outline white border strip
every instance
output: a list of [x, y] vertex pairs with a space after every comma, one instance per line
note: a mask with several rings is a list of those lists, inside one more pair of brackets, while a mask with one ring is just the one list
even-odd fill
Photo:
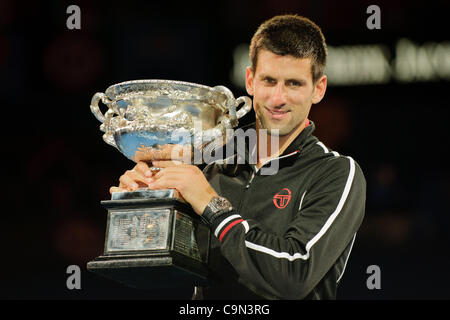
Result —
[[318, 144], [323, 149], [325, 153], [329, 153], [329, 151], [325, 145], [321, 142], [319, 142], [321, 141], [317, 142], [317, 146]]
[[246, 247], [247, 247], [254, 250], [269, 254], [277, 258], [285, 258], [291, 261], [298, 259], [302, 259], [304, 260], [308, 259], [309, 255], [309, 253], [303, 255], [300, 253], [296, 253], [293, 255], [288, 254], [290, 253], [284, 252], [278, 252], [273, 250], [266, 247], [255, 244], [248, 241], [245, 241]]
[[349, 259], [353, 246], [354, 243], [356, 238], [356, 232], [353, 238], [349, 252], [345, 261], [343, 269], [339, 277], [336, 282], [336, 283], [340, 283], [339, 282], [343, 275], [345, 271], [347, 263]]
[[300, 211], [302, 206], [303, 200], [306, 193], [306, 189], [301, 198], [301, 199], [298, 211]]
[[331, 153], [336, 157], [340, 156], [338, 152], [334, 151], [332, 151], [330, 152], [328, 148], [321, 142], [320, 141], [316, 143], [318, 145], [323, 149], [325, 153]]
[[245, 233], [247, 233], [249, 230], [249, 226], [248, 222], [244, 220], [244, 221], [241, 222], [243, 225], [245, 229]]

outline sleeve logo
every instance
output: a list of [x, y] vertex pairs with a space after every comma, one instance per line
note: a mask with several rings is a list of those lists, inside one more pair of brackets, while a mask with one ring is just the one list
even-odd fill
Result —
[[280, 209], [284, 209], [289, 203], [291, 199], [291, 192], [288, 188], [284, 188], [276, 194], [275, 195], [273, 198], [273, 202], [276, 207]]

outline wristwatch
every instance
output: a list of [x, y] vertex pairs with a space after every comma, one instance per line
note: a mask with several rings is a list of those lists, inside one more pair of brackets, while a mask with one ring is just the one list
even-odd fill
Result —
[[233, 209], [231, 204], [226, 198], [218, 196], [214, 196], [210, 201], [205, 208], [201, 216], [202, 220], [208, 225], [211, 226], [215, 219], [224, 213], [230, 212]]

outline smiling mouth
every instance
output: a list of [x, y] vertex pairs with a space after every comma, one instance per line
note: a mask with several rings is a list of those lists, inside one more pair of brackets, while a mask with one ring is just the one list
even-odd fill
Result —
[[285, 117], [290, 111], [282, 110], [272, 110], [265, 107], [265, 108], [271, 117], [275, 119], [281, 119]]

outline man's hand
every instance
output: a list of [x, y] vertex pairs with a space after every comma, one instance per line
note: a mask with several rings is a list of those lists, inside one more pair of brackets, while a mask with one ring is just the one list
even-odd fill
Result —
[[133, 191], [139, 188], [148, 187], [148, 183], [152, 182], [152, 177], [154, 176], [154, 172], [150, 168], [147, 163], [143, 162], [138, 162], [135, 167], [131, 170], [126, 171], [119, 179], [119, 187], [114, 186], [109, 189], [110, 193], [116, 192], [129, 191]]
[[138, 162], [134, 168], [125, 172], [119, 179], [119, 186], [110, 188], [109, 193], [127, 191], [133, 191], [139, 188], [146, 187], [153, 189], [176, 189], [181, 195], [193, 208], [198, 215], [201, 215], [208, 204], [214, 196], [218, 196], [205, 177], [202, 172], [198, 167], [191, 165], [183, 164], [177, 161], [153, 161], [151, 165], [162, 169], [159, 171], [152, 171], [146, 162]]
[[206, 179], [202, 171], [197, 167], [193, 165], [181, 164], [180, 162], [168, 161], [155, 161], [151, 164], [162, 169], [153, 176], [153, 181], [147, 185], [152, 189], [175, 189], [179, 191], [181, 195], [192, 207], [197, 214], [201, 215], [208, 204], [214, 196], [218, 196], [217, 194]]

